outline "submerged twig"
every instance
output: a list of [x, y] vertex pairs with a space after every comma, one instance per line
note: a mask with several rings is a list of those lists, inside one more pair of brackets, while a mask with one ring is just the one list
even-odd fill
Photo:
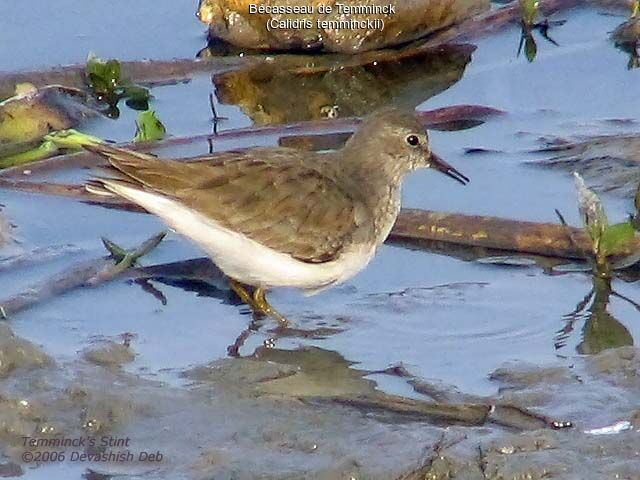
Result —
[[619, 293], [615, 291], [611, 291], [611, 295], [621, 299], [625, 301], [635, 308], [638, 311], [640, 311], [640, 303], [637, 302], [626, 296]]
[[[572, 426], [571, 422], [552, 419], [518, 406], [507, 404], [430, 402], [377, 392], [373, 395], [328, 397], [328, 401], [364, 410], [370, 410], [410, 416], [437, 422], [458, 423], [471, 426], [492, 423], [524, 430], [528, 429], [549, 428], [557, 429], [568, 428]], [[321, 397], [318, 401], [327, 401]]]
[[443, 432], [437, 442], [426, 450], [425, 457], [418, 468], [396, 478], [395, 480], [423, 480], [432, 477], [431, 469], [437, 458], [442, 458], [444, 451], [459, 443], [467, 438], [465, 434], [457, 438], [445, 442], [446, 438], [446, 432]]
[[105, 247], [109, 252], [112, 258], [117, 263], [114, 265], [110, 265], [106, 268], [101, 270], [94, 276], [87, 280], [86, 284], [90, 286], [94, 286], [108, 281], [118, 276], [128, 269], [136, 264], [137, 260], [151, 251], [165, 238], [167, 232], [162, 232], [145, 241], [139, 246], [132, 250], [125, 250], [116, 244], [105, 238], [101, 238]]
[[[164, 238], [164, 232], [149, 239], [132, 251], [124, 250], [110, 242], [109, 244], [113, 251], [111, 258], [102, 258], [82, 263], [29, 287], [22, 292], [0, 301], [0, 314], [1, 318], [7, 318], [23, 310], [77, 288], [88, 286], [94, 287], [118, 277], [134, 264], [136, 260], [150, 251]], [[113, 266], [113, 258], [117, 263]]]
[[71, 245], [56, 245], [47, 247], [40, 247], [27, 251], [17, 253], [0, 258], [0, 273], [8, 272], [20, 268], [24, 268], [54, 260], [67, 255], [71, 255], [77, 253], [81, 250]]

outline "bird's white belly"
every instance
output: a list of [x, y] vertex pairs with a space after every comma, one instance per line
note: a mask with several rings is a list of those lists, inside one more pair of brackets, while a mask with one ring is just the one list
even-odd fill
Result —
[[237, 232], [232, 231], [207, 218], [198, 212], [162, 195], [144, 191], [107, 181], [105, 184], [109, 190], [141, 206], [164, 220], [169, 226], [190, 239], [207, 253], [221, 270], [227, 275], [243, 283], [264, 287], [295, 287], [314, 293], [330, 285], [344, 282], [366, 266], [375, 253], [375, 247], [352, 247], [343, 252], [336, 260], [322, 263], [311, 263], [303, 262], [261, 244]]

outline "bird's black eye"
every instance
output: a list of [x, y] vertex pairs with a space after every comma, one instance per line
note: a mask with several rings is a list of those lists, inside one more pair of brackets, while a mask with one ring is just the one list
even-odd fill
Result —
[[409, 135], [406, 137], [406, 141], [409, 145], [414, 146], [414, 147], [419, 145], [420, 144], [420, 140], [418, 136], [411, 134], [413, 135]]

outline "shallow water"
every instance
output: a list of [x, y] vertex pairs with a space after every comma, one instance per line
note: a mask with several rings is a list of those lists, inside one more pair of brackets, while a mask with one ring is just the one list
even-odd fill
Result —
[[[565, 326], [563, 319], [591, 289], [590, 276], [580, 273], [550, 276], [537, 267], [508, 267], [463, 261], [453, 257], [385, 245], [368, 268], [344, 285], [310, 298], [288, 291], [275, 291], [270, 299], [298, 328], [336, 327], [340, 332], [320, 338], [283, 337], [276, 342], [280, 350], [312, 345], [337, 352], [363, 370], [380, 370], [401, 362], [417, 377], [438, 380], [471, 394], [491, 395], [499, 388], [487, 376], [506, 361], [519, 361], [541, 366], [573, 366], [583, 326], [578, 323], [560, 348], [556, 348], [556, 332]], [[468, 130], [430, 133], [434, 149], [473, 180], [464, 188], [430, 171], [415, 173], [405, 184], [403, 206], [555, 223], [555, 207], [572, 223], [578, 223], [575, 191], [570, 174], [534, 168], [524, 163], [537, 157], [524, 152], [536, 147], [539, 136], [633, 132], [638, 123], [614, 126], [605, 119], [640, 120], [639, 71], [627, 71], [625, 54], [615, 50], [606, 37], [621, 19], [579, 9], [557, 15], [569, 22], [550, 31], [559, 48], [538, 39], [538, 58], [531, 64], [516, 55], [519, 33], [514, 27], [479, 41], [460, 82], [422, 102], [420, 91], [412, 92], [422, 110], [457, 104], [482, 104], [505, 110], [507, 115]], [[251, 320], [244, 307], [158, 283], [153, 283], [167, 298], [166, 306], [131, 282], [119, 281], [94, 289], [78, 290], [15, 316], [11, 323], [15, 333], [35, 343], [60, 362], [71, 361], [98, 338], [134, 332], [135, 361], [125, 366], [124, 371], [177, 386], [184, 385], [183, 370], [226, 357], [228, 347]], [[32, 12], [26, 12], [21, 2], [10, 2], [2, 17], [15, 20], [0, 28], [0, 44], [16, 46], [0, 50], [0, 70], [32, 69], [64, 63], [81, 63], [89, 51], [122, 59], [192, 57], [205, 44], [203, 29], [193, 16], [194, 2], [115, 2], [106, 15], [102, 2], [65, 2], [30, 2]], [[105, 254], [98, 238], [103, 235], [121, 245], [135, 245], [163, 228], [158, 220], [145, 215], [108, 210], [70, 200], [2, 191], [0, 199], [24, 250], [54, 245], [72, 245], [77, 249], [56, 261], [1, 276], [6, 294], [14, 292], [73, 263]], [[211, 131], [208, 95], [212, 88], [210, 76], [202, 74], [189, 83], [155, 88], [153, 106], [173, 136], [188, 136]], [[87, 125], [86, 132], [121, 142], [133, 137], [135, 113], [124, 107], [119, 121], [100, 120]], [[172, 234], [143, 261], [146, 265], [202, 256], [182, 238]], [[608, 310], [636, 339], [640, 334], [637, 311], [626, 302], [614, 297]], [[218, 113], [229, 118], [219, 128], [230, 129], [252, 124], [237, 106], [220, 104]], [[610, 218], [621, 219], [632, 210], [632, 200], [604, 194], [603, 198]], [[248, 356], [271, 335], [269, 323], [249, 338], [240, 353]], [[379, 387], [389, 393], [408, 394], [405, 382], [375, 374]], [[61, 171], [46, 178], [53, 181], [75, 181], [91, 174], [87, 170]], [[206, 153], [208, 146], [205, 142], [163, 151], [186, 156]], [[620, 294], [638, 300], [638, 285], [616, 281], [613, 286]], [[484, 147], [499, 153], [465, 155], [466, 147]], [[146, 23], [133, 29], [128, 19], [143, 15]], [[274, 144], [274, 138], [254, 139], [256, 144]], [[39, 478], [43, 471], [29, 473], [28, 478]]]

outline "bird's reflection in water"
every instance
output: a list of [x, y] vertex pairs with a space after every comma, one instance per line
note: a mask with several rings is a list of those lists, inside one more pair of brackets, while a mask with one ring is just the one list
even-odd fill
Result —
[[[250, 336], [266, 330], [270, 337], [262, 344], [266, 348], [275, 348], [278, 339], [289, 338], [323, 339], [344, 331], [338, 326], [326, 326], [320, 317], [304, 319], [315, 325], [310, 328], [274, 324], [271, 320], [255, 314], [245, 306], [229, 287], [225, 275], [207, 258], [200, 258], [191, 260], [133, 269], [131, 276], [132, 280], [165, 305], [167, 301], [160, 288], [149, 282], [153, 281], [180, 288], [198, 295], [218, 299], [224, 304], [238, 306], [243, 314], [251, 317], [248, 326], [241, 331], [227, 350], [229, 356], [240, 357], [242, 348]], [[581, 340], [576, 348], [579, 354], [596, 354], [606, 349], [635, 344], [630, 332], [624, 325], [607, 311], [612, 297], [625, 301], [640, 311], [639, 304], [613, 290], [610, 280], [592, 275], [592, 289], [577, 305], [573, 311], [563, 317], [564, 326], [556, 332], [554, 340], [556, 350], [565, 347], [578, 322], [584, 321]], [[411, 248], [430, 249], [469, 261], [485, 257], [489, 252], [472, 252], [465, 250], [466, 256], [454, 249], [444, 251], [431, 245], [403, 245]], [[629, 271], [628, 273], [620, 273], [622, 279], [629, 281], [637, 281], [638, 272]], [[539, 260], [526, 266], [536, 265], [547, 270], [554, 266]], [[338, 319], [338, 325], [346, 319]]]
[[[272, 320], [251, 311], [230, 288], [227, 278], [208, 258], [199, 258], [189, 260], [133, 269], [130, 276], [133, 282], [166, 306], [167, 300], [161, 289], [150, 282], [156, 282], [178, 288], [188, 292], [192, 292], [199, 296], [212, 298], [220, 300], [222, 304], [240, 307], [242, 314], [251, 316], [251, 320], [246, 328], [239, 333], [235, 340], [227, 349], [229, 356], [236, 357], [240, 356], [240, 350], [251, 335], [267, 328], [270, 336], [263, 344], [268, 348], [273, 348], [278, 338], [291, 338], [322, 339], [343, 331], [342, 328], [321, 325], [314, 328], [305, 329], [288, 325], [274, 325]], [[310, 320], [323, 320], [319, 317]]]

